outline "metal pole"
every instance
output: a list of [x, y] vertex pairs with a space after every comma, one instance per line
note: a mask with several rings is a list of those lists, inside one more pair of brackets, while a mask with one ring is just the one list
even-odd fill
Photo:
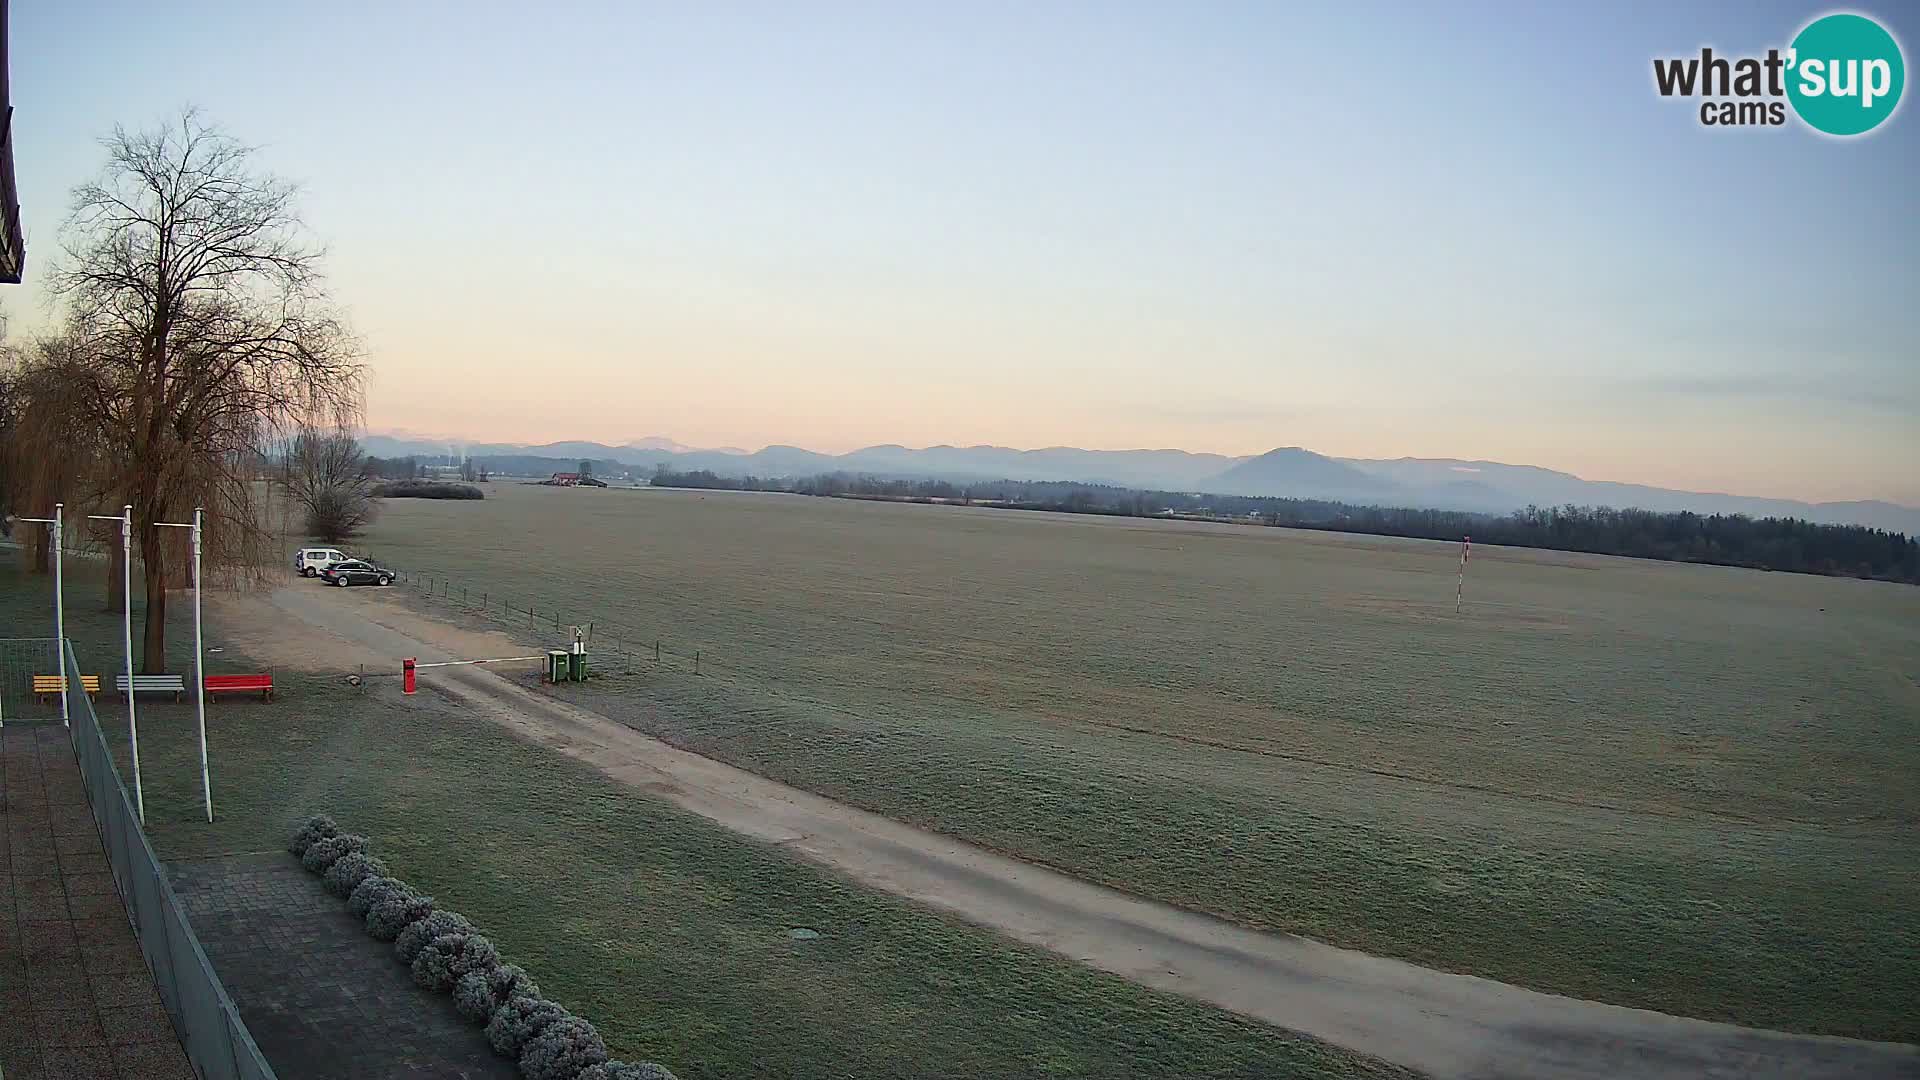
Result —
[[90, 519], [119, 521], [121, 525], [123, 556], [123, 647], [125, 652], [127, 685], [126, 690], [136, 806], [141, 824], [145, 824], [143, 794], [138, 751], [137, 722], [134, 687], [134, 669], [131, 642], [131, 552], [132, 506], [123, 505], [123, 514], [119, 516], [89, 515]]
[[132, 508], [130, 504], [123, 504], [122, 528], [123, 548], [123, 642], [126, 658], [128, 680], [127, 697], [131, 754], [137, 808], [141, 826], [145, 825], [143, 791], [139, 760], [137, 734], [137, 714], [135, 702], [133, 656], [131, 646], [131, 556]]
[[1470, 536], [1463, 538], [1463, 546], [1456, 593], [1456, 615], [1460, 614], [1464, 587], [1464, 576], [1470, 552]]
[[68, 698], [65, 692], [69, 670], [64, 647], [64, 611], [61, 550], [63, 542], [62, 535], [63, 503], [56, 503], [52, 517], [47, 519], [31, 518], [17, 518], [22, 522], [49, 524], [53, 549], [54, 602], [56, 623], [56, 650], [59, 654], [58, 662], [62, 688], [61, 709], [63, 725], [71, 726]]
[[[62, 560], [64, 503], [56, 503], [53, 516], [52, 533], [54, 552], [55, 611], [56, 619], [56, 649], [59, 654], [60, 672], [63, 690], [69, 690], [64, 631], [64, 605], [62, 571]], [[61, 696], [61, 709], [63, 726], [70, 726], [70, 715], [69, 694], [64, 692]], [[77, 672], [71, 677], [78, 678]]]
[[197, 686], [196, 707], [205, 806], [208, 823], [214, 822], [214, 815], [211, 797], [210, 775], [205, 724], [204, 649], [202, 624], [202, 598], [204, 583], [202, 567], [203, 508], [195, 507], [192, 535], [194, 583], [195, 661], [195, 677]]
[[203, 593], [202, 570], [202, 558], [203, 508], [195, 507], [193, 522], [189, 523], [155, 522], [157, 526], [191, 529], [193, 579], [194, 585], [194, 619], [195, 641], [194, 672], [196, 687], [196, 712], [203, 785], [203, 796], [208, 822], [213, 822], [208, 754], [205, 726], [204, 647], [201, 597]]

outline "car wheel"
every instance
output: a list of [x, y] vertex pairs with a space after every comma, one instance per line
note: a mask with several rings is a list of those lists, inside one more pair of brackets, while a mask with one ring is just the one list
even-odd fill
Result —
[[315, 576], [316, 572], [314, 568], [310, 566], [302, 568], [301, 572], [303, 576], [311, 578]]
[[349, 584], [347, 580], [343, 575], [335, 579], [335, 584], [340, 587], [345, 587]]
[[387, 576], [383, 576], [378, 579], [378, 584], [381, 586], [389, 586], [392, 582], [392, 578]]

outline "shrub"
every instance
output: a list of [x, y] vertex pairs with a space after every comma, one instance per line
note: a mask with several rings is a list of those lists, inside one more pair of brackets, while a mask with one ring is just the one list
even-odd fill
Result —
[[373, 904], [382, 898], [393, 895], [396, 891], [409, 892], [408, 888], [402, 881], [376, 873], [366, 877], [353, 889], [348, 898], [348, 908], [355, 916], [364, 919]]
[[366, 474], [366, 458], [353, 434], [343, 430], [323, 430], [303, 426], [282, 458], [282, 480], [293, 502], [304, 509], [307, 534], [330, 544], [358, 535], [375, 515], [369, 492], [373, 482]]
[[311, 818], [294, 833], [288, 845], [288, 851], [295, 855], [303, 855], [317, 841], [339, 835], [338, 826], [330, 816], [319, 815]]
[[310, 872], [318, 874], [324, 873], [339, 859], [349, 854], [365, 852], [367, 844], [366, 837], [353, 834], [343, 834], [319, 840], [310, 846], [301, 857], [303, 866]]
[[328, 891], [342, 898], [348, 897], [361, 882], [370, 877], [384, 876], [386, 869], [383, 863], [363, 853], [354, 852], [339, 858], [327, 869], [322, 882]]
[[311, 492], [304, 519], [306, 534], [329, 544], [338, 544], [361, 535], [377, 514], [377, 506], [369, 492], [370, 485], [362, 479]]
[[580, 1072], [587, 1067], [608, 1062], [608, 1054], [604, 1043], [591, 1023], [578, 1017], [568, 1015], [555, 1020], [525, 1044], [519, 1059], [520, 1069], [528, 1080], [576, 1080]]
[[407, 927], [427, 918], [434, 912], [433, 897], [416, 894], [403, 885], [393, 892], [373, 902], [369, 908], [365, 920], [368, 933], [380, 941], [393, 941]]
[[488, 970], [473, 970], [458, 979], [454, 989], [456, 1012], [475, 1023], [486, 1023], [497, 1008], [516, 996], [538, 998], [542, 995], [539, 987], [523, 969], [515, 965], [501, 965]]
[[418, 953], [411, 967], [414, 981], [423, 988], [445, 992], [451, 990], [460, 979], [470, 974], [478, 974], [498, 968], [499, 958], [494, 947], [486, 937], [477, 933], [452, 933], [437, 937]]
[[617, 1061], [610, 1061], [589, 1066], [578, 1074], [577, 1080], [677, 1080], [676, 1076], [663, 1066], [652, 1062], [628, 1063]]
[[402, 929], [395, 940], [395, 953], [402, 963], [411, 965], [420, 953], [438, 937], [448, 934], [470, 934], [475, 932], [475, 927], [463, 916], [448, 911], [433, 911]]
[[496, 1008], [486, 1027], [486, 1036], [491, 1047], [499, 1055], [517, 1060], [526, 1044], [553, 1023], [570, 1015], [560, 1006], [544, 999], [522, 996], [515, 996]]
[[378, 498], [403, 498], [407, 497], [437, 499], [476, 500], [484, 498], [484, 491], [469, 484], [415, 480], [402, 480], [379, 484], [373, 488], [371, 494]]
[[470, 935], [462, 933], [450, 933], [434, 938], [417, 952], [411, 964], [411, 972], [415, 983], [423, 988], [443, 992], [450, 990], [457, 979], [452, 970], [452, 960], [464, 947]]

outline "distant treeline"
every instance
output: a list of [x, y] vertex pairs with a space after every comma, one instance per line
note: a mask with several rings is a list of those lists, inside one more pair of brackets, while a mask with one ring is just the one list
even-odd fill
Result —
[[1009, 508], [1138, 517], [1169, 516], [1238, 521], [1253, 524], [1453, 541], [1468, 535], [1482, 543], [1897, 581], [1920, 585], [1920, 539], [1864, 526], [1818, 524], [1799, 519], [1570, 506], [1529, 508], [1504, 515], [1444, 510], [1365, 506], [1322, 500], [1174, 492], [1058, 482], [998, 481], [976, 483], [884, 478], [839, 473], [789, 480], [661, 470], [652, 478], [655, 486], [792, 492], [806, 495], [970, 504]]

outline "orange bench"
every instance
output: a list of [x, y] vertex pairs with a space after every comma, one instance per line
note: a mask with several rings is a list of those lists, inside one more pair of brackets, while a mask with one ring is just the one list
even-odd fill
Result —
[[202, 682], [204, 690], [209, 696], [233, 692], [260, 692], [264, 700], [272, 700], [274, 689], [271, 675], [266, 673], [259, 674], [219, 675], [207, 675]]

